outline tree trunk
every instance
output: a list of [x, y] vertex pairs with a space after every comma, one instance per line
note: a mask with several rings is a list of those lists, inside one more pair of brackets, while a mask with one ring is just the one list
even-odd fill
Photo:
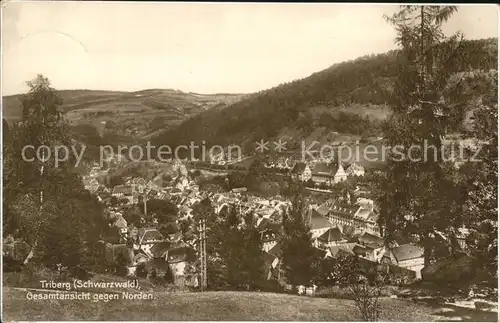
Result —
[[429, 247], [427, 246], [425, 246], [424, 249], [424, 266], [429, 266], [431, 263], [431, 251]]
[[37, 242], [35, 241], [34, 245], [32, 246], [30, 251], [26, 258], [25, 259], [23, 263], [25, 265], [27, 265], [32, 258], [33, 258], [34, 254], [34, 250], [36, 246]]

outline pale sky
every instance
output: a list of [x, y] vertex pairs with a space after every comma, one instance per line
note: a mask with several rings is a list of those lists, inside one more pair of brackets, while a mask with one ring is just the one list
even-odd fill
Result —
[[[395, 34], [394, 29], [382, 19], [382, 15], [392, 13], [398, 7], [368, 4], [362, 5], [279, 3], [256, 4], [246, 3], [219, 4], [215, 3], [152, 3], [44, 2], [3, 2], [2, 20], [3, 44], [2, 77], [3, 95], [26, 92], [25, 81], [32, 79], [38, 72], [46, 75], [57, 89], [84, 89], [133, 91], [151, 88], [169, 88], [202, 93], [229, 92], [248, 93], [266, 89], [298, 78], [302, 78], [340, 62], [373, 53], [381, 53], [395, 48], [393, 41]], [[461, 29], [469, 39], [498, 37], [498, 7], [494, 6], [460, 6], [459, 10], [443, 28], [448, 35]]]

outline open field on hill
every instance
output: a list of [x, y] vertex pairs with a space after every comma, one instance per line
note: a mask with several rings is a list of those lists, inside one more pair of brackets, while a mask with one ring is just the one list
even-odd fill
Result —
[[[136, 320], [142, 321], [155, 320], [229, 320], [234, 321], [255, 320], [278, 321], [355, 321], [360, 319], [353, 301], [347, 300], [314, 298], [281, 294], [246, 292], [167, 293], [154, 293], [156, 299], [148, 300], [117, 300], [94, 302], [86, 300], [76, 301], [62, 301], [58, 300], [44, 301], [27, 300], [25, 291], [5, 287], [4, 292], [3, 312], [5, 321], [22, 320]], [[417, 321], [462, 320], [496, 321], [495, 315], [471, 310], [456, 310], [430, 307], [403, 300], [384, 298], [382, 302], [382, 319], [393, 321]]]
[[[58, 92], [63, 101], [62, 108], [68, 121], [72, 124], [98, 124], [103, 121], [113, 123], [116, 132], [142, 136], [178, 124], [184, 120], [210, 108], [223, 108], [243, 98], [242, 94], [205, 94], [187, 93], [179, 91], [166, 89], [152, 89], [134, 92], [103, 91], [87, 90], [62, 90]], [[21, 103], [19, 94], [11, 96], [3, 97], [3, 116], [9, 122], [21, 119]]]

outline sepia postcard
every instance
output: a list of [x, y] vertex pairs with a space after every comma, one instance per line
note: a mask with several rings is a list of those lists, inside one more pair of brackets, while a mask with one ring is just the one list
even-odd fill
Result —
[[447, 4], [167, 2], [4, 1], [1, 5], [2, 225], [2, 322], [15, 321], [451, 321], [498, 322], [498, 51], [499, 7], [491, 4]]

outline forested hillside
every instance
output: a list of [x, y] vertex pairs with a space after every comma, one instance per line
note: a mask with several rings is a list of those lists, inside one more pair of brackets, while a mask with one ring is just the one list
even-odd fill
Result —
[[[153, 143], [174, 145], [187, 144], [191, 141], [200, 142], [204, 140], [209, 144], [249, 143], [255, 140], [266, 139], [293, 132], [290, 137], [305, 138], [317, 127], [325, 127], [331, 131], [369, 137], [380, 134], [380, 121], [386, 119], [389, 113], [386, 104], [400, 64], [405, 64], [404, 59], [400, 59], [397, 50], [382, 54], [365, 56], [351, 61], [337, 64], [303, 79], [284, 84], [252, 95], [223, 110], [210, 109], [185, 121], [177, 127], [169, 130], [153, 138]], [[497, 38], [478, 40], [465, 40], [460, 43], [460, 55], [454, 67], [455, 72], [479, 69], [488, 70], [497, 68]]]

